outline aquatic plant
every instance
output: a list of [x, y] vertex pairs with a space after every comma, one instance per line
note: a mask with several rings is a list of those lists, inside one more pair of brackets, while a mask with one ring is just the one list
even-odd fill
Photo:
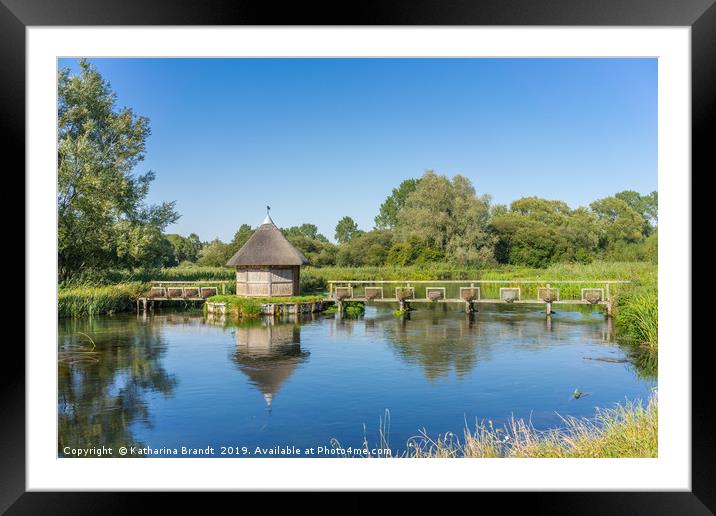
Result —
[[72, 288], [60, 288], [58, 292], [58, 317], [76, 317], [115, 313], [132, 309], [136, 298], [148, 289], [148, 285], [138, 282], [99, 287], [89, 286], [79, 286]]
[[353, 318], [358, 317], [365, 313], [365, 307], [363, 303], [347, 303], [344, 309], [344, 316]]
[[654, 289], [642, 289], [633, 294], [624, 295], [619, 297], [617, 303], [617, 313], [616, 322], [620, 331], [639, 345], [645, 346], [654, 351], [658, 350], [658, 292]]
[[207, 302], [216, 303], [224, 303], [226, 306], [226, 313], [240, 318], [257, 317], [261, 314], [261, 305], [266, 304], [316, 302], [322, 300], [322, 296], [313, 295], [309, 296], [274, 297], [260, 298], [245, 298], [232, 295], [220, 295], [207, 298]]
[[432, 439], [425, 429], [409, 441], [404, 457], [453, 458], [459, 457], [474, 458], [591, 458], [658, 457], [658, 403], [655, 391], [645, 405], [640, 401], [629, 401], [624, 404], [618, 404], [612, 408], [598, 408], [593, 418], [563, 417], [564, 427], [545, 431], [536, 430], [528, 420], [511, 418], [503, 427], [495, 427], [491, 421], [476, 424], [475, 429], [465, 428], [462, 440], [450, 432]]

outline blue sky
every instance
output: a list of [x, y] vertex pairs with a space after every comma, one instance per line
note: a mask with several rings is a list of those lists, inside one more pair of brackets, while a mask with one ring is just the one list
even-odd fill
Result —
[[[228, 241], [243, 222], [255, 226], [264, 218], [266, 204], [279, 227], [312, 222], [331, 240], [337, 220], [349, 214], [362, 229], [371, 229], [380, 204], [403, 179], [419, 176], [428, 168], [449, 176], [461, 174], [471, 179], [478, 193], [490, 193], [494, 203], [507, 203], [528, 195], [565, 200], [574, 208], [625, 189], [646, 193], [657, 189], [657, 59], [117, 59], [91, 59], [116, 92], [119, 104], [150, 118], [152, 134], [147, 143], [147, 155], [137, 172], [153, 170], [157, 177], [150, 190], [149, 201], [175, 200], [182, 217], [166, 231]], [[59, 64], [77, 70], [75, 59], [62, 59]]]

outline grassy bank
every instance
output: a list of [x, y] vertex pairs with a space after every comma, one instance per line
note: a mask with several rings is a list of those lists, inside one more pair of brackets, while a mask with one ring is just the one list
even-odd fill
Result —
[[[596, 261], [589, 264], [556, 264], [543, 269], [505, 265], [482, 269], [445, 264], [402, 267], [304, 267], [301, 272], [301, 293], [306, 294], [320, 294], [328, 291], [328, 282], [332, 280], [464, 280], [476, 279], [507, 280], [588, 280], [603, 279], [632, 280], [632, 285], [613, 286], [611, 294], [616, 298], [615, 322], [621, 335], [627, 337], [637, 345], [653, 351], [658, 350], [657, 313], [657, 266], [651, 263], [639, 262], [612, 262]], [[228, 267], [194, 267], [190, 267], [137, 271], [105, 271], [101, 277], [85, 278], [60, 286], [60, 316], [79, 316], [115, 312], [131, 308], [132, 298], [139, 294], [149, 281], [227, 281], [227, 294], [234, 293], [234, 271]], [[580, 297], [579, 290], [583, 285], [560, 285], [562, 299]], [[233, 298], [240, 313], [250, 314], [256, 311], [256, 300], [239, 301]], [[498, 297], [499, 285], [483, 286], [483, 297]], [[523, 286], [522, 297], [536, 297], [536, 287]], [[415, 294], [421, 296], [425, 293], [417, 286]]]
[[564, 428], [540, 432], [522, 419], [513, 419], [502, 428], [496, 428], [490, 423], [478, 425], [474, 430], [466, 429], [462, 438], [451, 435], [431, 439], [425, 432], [410, 441], [406, 457], [452, 458], [456, 457], [477, 458], [593, 458], [658, 457], [658, 406], [656, 393], [644, 405], [639, 402], [631, 402], [608, 409], [598, 409], [594, 418], [565, 418]]
[[658, 298], [656, 288], [637, 288], [617, 298], [617, 310], [615, 319], [619, 332], [635, 344], [655, 352], [658, 350]]
[[148, 289], [148, 285], [140, 282], [132, 282], [123, 284], [104, 286], [82, 286], [67, 288], [60, 288], [58, 294], [58, 317], [76, 317], [115, 313], [133, 309], [135, 299]]
[[322, 300], [323, 296], [317, 295], [298, 296], [275, 298], [240, 298], [236, 296], [228, 295], [219, 295], [208, 298], [206, 302], [225, 303], [227, 314], [240, 318], [245, 318], [258, 317], [261, 312], [261, 304], [290, 303], [313, 302]]

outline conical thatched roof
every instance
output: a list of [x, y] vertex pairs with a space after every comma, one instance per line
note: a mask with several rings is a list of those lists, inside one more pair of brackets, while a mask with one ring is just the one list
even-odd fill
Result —
[[231, 266], [242, 265], [252, 266], [257, 265], [303, 265], [308, 263], [308, 259], [289, 242], [275, 225], [268, 214], [262, 224], [236, 254], [226, 263]]

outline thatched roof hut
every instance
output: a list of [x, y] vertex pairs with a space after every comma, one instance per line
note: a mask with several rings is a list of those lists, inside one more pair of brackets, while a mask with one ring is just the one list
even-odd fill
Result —
[[308, 263], [308, 259], [287, 240], [273, 222], [268, 214], [261, 225], [251, 237], [226, 264], [236, 267], [236, 295], [250, 297], [261, 297], [294, 296], [299, 294], [300, 266]]

